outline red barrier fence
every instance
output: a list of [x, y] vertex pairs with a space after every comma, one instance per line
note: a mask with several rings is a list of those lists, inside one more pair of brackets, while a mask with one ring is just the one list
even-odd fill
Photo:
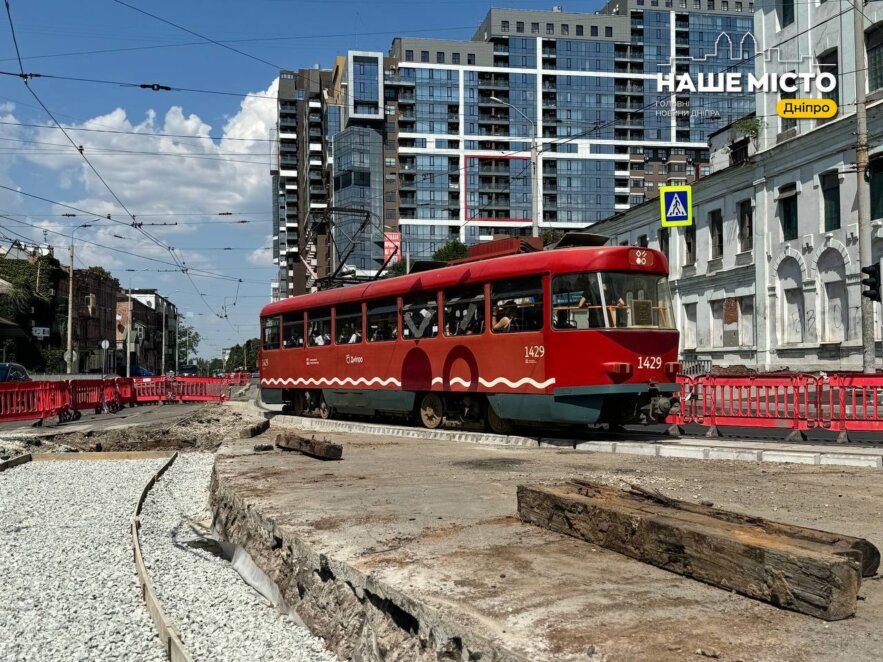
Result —
[[681, 386], [681, 412], [668, 417], [668, 421], [679, 425], [693, 423], [708, 426], [762, 427], [794, 430], [801, 433], [813, 429], [827, 429], [842, 433], [850, 431], [883, 431], [883, 375], [840, 374], [819, 376], [799, 374], [774, 375], [719, 376], [715, 375], [679, 376], [677, 381]]
[[79, 417], [79, 412], [86, 410], [117, 412], [126, 404], [225, 401], [229, 396], [230, 383], [224, 378], [180, 378], [172, 380], [163, 377], [153, 378], [118, 378], [60, 381], [44, 381], [0, 383], [0, 421], [41, 420], [56, 416], [63, 420]]
[[252, 377], [250, 372], [232, 372], [230, 373], [225, 373], [224, 378], [228, 381], [230, 385], [249, 385]]

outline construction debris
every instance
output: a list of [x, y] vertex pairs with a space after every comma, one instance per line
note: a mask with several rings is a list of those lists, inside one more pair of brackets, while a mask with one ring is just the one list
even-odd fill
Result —
[[295, 451], [320, 459], [327, 460], [340, 460], [342, 457], [342, 445], [327, 441], [327, 439], [317, 440], [314, 438], [308, 439], [294, 433], [287, 432], [278, 434], [276, 438], [276, 445], [278, 448]]
[[269, 429], [270, 425], [269, 420], [265, 419], [259, 422], [242, 429], [240, 433], [240, 438], [245, 439], [251, 438], [259, 435]]
[[854, 615], [862, 576], [874, 575], [879, 565], [879, 550], [866, 540], [774, 522], [700, 505], [674, 500], [642, 488], [622, 490], [598, 483], [575, 481], [566, 484], [551, 486], [517, 486], [518, 514], [522, 521], [581, 539], [664, 569], [786, 608], [827, 620], [839, 620]]

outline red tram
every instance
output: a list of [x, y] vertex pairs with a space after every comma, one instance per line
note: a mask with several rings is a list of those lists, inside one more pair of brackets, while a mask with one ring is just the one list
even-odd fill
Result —
[[485, 420], [494, 432], [508, 432], [513, 424], [580, 425], [603, 423], [655, 422], [663, 420], [675, 403], [678, 343], [667, 280], [667, 259], [659, 251], [632, 247], [580, 247], [498, 257], [286, 299], [266, 306], [261, 313], [262, 345], [260, 373], [261, 395], [265, 403], [285, 404], [291, 413], [333, 417], [335, 413], [359, 415], [394, 414], [413, 416], [430, 429], [447, 420]]

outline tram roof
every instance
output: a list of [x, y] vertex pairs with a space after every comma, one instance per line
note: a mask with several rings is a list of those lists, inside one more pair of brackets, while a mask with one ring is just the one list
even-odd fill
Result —
[[[606, 247], [579, 247], [512, 255], [447, 267], [287, 298], [267, 305], [261, 311], [262, 317], [289, 311], [404, 295], [425, 290], [436, 290], [545, 273], [569, 273], [581, 271], [640, 271], [663, 275], [668, 274], [668, 263], [664, 254], [654, 249], [616, 246]], [[629, 256], [634, 250], [653, 254], [652, 264], [643, 266], [630, 261]]]

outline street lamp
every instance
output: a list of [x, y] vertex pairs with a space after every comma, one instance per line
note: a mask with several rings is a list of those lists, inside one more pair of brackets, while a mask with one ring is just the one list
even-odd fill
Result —
[[72, 340], [73, 312], [74, 288], [74, 234], [78, 229], [91, 227], [92, 223], [85, 223], [73, 228], [71, 233], [69, 275], [69, 294], [67, 324], [67, 340], [66, 367], [67, 374], [72, 374], [74, 362]]
[[490, 99], [495, 102], [509, 107], [515, 111], [531, 124], [532, 129], [531, 148], [530, 158], [531, 160], [532, 182], [531, 190], [532, 210], [532, 237], [539, 237], [539, 221], [538, 217], [539, 199], [539, 139], [536, 122], [529, 117], [517, 107], [492, 95]]

